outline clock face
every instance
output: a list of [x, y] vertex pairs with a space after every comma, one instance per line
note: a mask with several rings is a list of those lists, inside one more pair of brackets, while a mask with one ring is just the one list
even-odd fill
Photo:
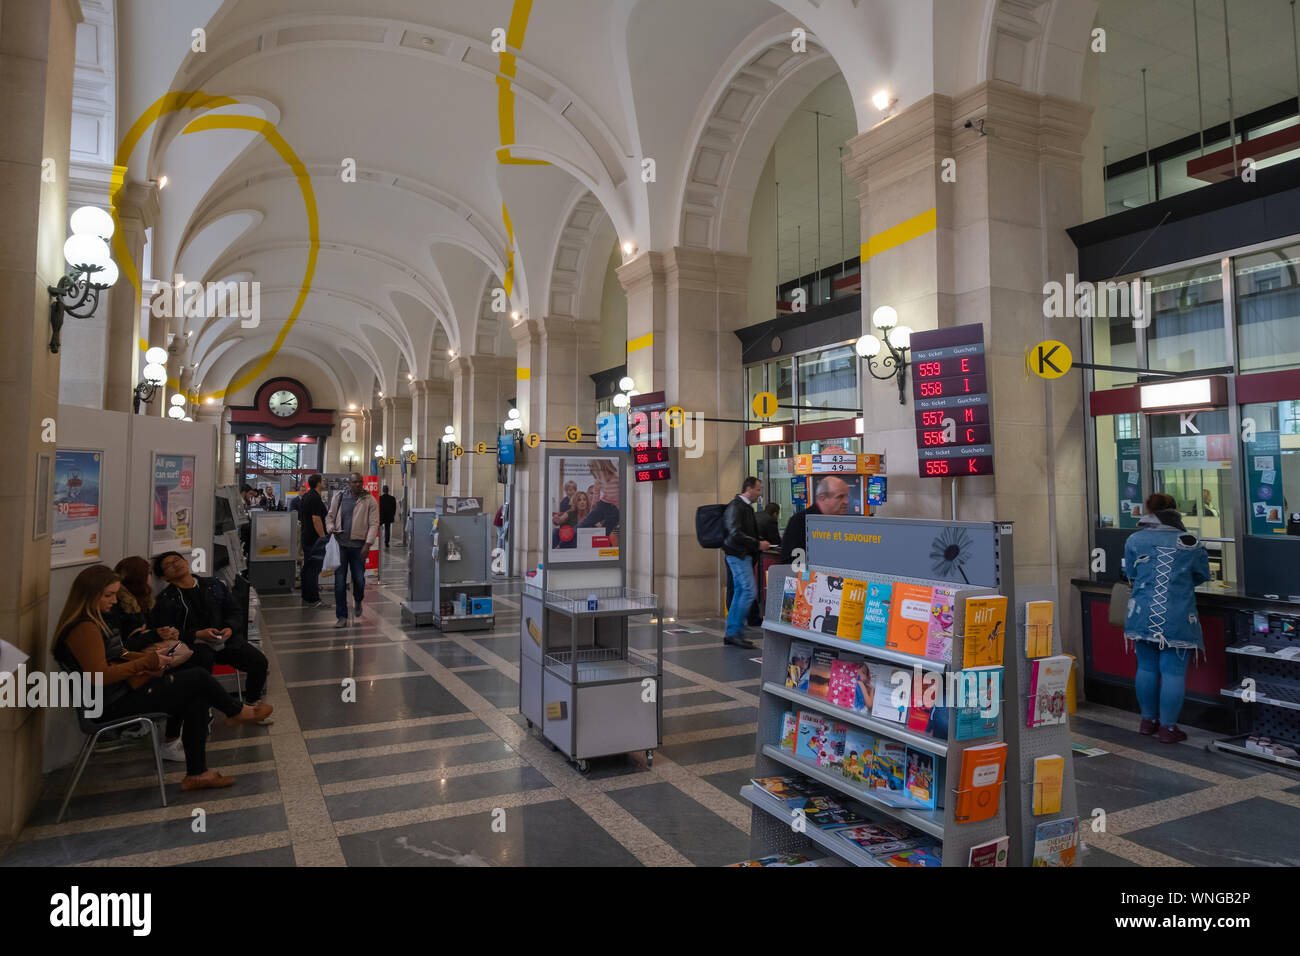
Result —
[[298, 411], [298, 397], [288, 390], [279, 390], [272, 394], [269, 401], [269, 408], [272, 414], [278, 417], [289, 417]]

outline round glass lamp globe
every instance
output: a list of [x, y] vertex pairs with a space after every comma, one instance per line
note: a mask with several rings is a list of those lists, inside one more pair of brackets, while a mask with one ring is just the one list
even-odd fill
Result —
[[454, 426], [450, 425], [446, 425], [444, 429], [444, 434], [450, 435], [454, 435]]
[[624, 393], [634, 388], [634, 380], [629, 376], [623, 376], [619, 382], [619, 387]]
[[170, 396], [169, 402], [171, 406], [183, 406], [186, 400], [183, 394], [175, 393]]
[[104, 288], [108, 288], [115, 284], [119, 277], [119, 270], [116, 264], [110, 259], [104, 268], [99, 271], [92, 273], [89, 280], [92, 285]]
[[165, 367], [159, 364], [150, 363], [145, 366], [143, 373], [145, 380], [152, 384], [159, 385], [166, 381], [166, 371]]
[[511, 408], [508, 412], [508, 419], [515, 420], [520, 418], [520, 411], [516, 408]]
[[910, 349], [910, 337], [913, 331], [909, 326], [902, 325], [894, 328], [889, 337], [891, 343], [895, 348], [902, 349]]
[[627, 395], [619, 392], [618, 394], [614, 395], [612, 401], [613, 406], [617, 408], [622, 408], [627, 406], [629, 401]]
[[876, 336], [869, 334], [865, 334], [859, 338], [855, 344], [855, 350], [858, 355], [865, 358], [873, 357], [879, 353], [881, 348], [881, 342]]
[[73, 212], [70, 218], [70, 227], [74, 235], [88, 235], [105, 239], [111, 238], [114, 232], [114, 223], [111, 215], [103, 209], [93, 206], [83, 206]]
[[157, 346], [148, 349], [145, 354], [145, 360], [147, 364], [156, 365], [165, 365], [168, 358], [168, 354], [166, 350]]
[[86, 234], [77, 234], [68, 238], [64, 245], [64, 256], [70, 266], [89, 266], [105, 268], [111, 259], [108, 245], [99, 237]]
[[898, 318], [896, 310], [889, 306], [885, 305], [877, 308], [873, 313], [872, 318], [872, 322], [875, 327], [882, 329], [886, 329], [891, 328], [897, 324]]
[[169, 408], [167, 413], [170, 418], [178, 420], [184, 418], [184, 410], [178, 406], [174, 405]]

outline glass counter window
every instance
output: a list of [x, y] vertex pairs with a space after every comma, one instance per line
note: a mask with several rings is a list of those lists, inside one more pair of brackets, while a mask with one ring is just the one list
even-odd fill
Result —
[[1234, 261], [1237, 330], [1240, 368], [1243, 372], [1300, 367], [1300, 244], [1237, 257]]
[[852, 346], [841, 346], [803, 356], [798, 360], [799, 423], [836, 420], [854, 417], [854, 413], [842, 409], [856, 409], [859, 405], [857, 369], [857, 357]]
[[1097, 453], [1096, 458], [1096, 474], [1098, 527], [1105, 528], [1136, 529], [1144, 498], [1141, 475], [1140, 418], [1138, 414], [1098, 416], [1095, 421]]
[[1231, 442], [1229, 412], [1225, 409], [1195, 412], [1189, 417], [1177, 413], [1150, 415], [1152, 469], [1156, 491], [1171, 495], [1176, 501], [1185, 527], [1203, 541], [1209, 553], [1212, 575], [1229, 583], [1234, 582], [1236, 537], [1239, 522], [1235, 512], [1236, 493], [1231, 465]]
[[1149, 277], [1151, 320], [1147, 330], [1147, 368], [1173, 372], [1189, 372], [1223, 366], [1227, 361], [1227, 346], [1221, 265], [1217, 260], [1188, 268]]
[[1253, 535], [1284, 535], [1288, 533], [1290, 514], [1300, 510], [1300, 399], [1272, 403], [1249, 404], [1242, 407], [1243, 420], [1253, 420], [1255, 427], [1254, 441], [1243, 443], [1243, 468], [1245, 472], [1249, 533]]

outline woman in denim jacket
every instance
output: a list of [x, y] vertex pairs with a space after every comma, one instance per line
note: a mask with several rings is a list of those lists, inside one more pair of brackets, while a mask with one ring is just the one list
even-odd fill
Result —
[[1197, 537], [1185, 530], [1173, 497], [1158, 493], [1148, 496], [1138, 530], [1128, 538], [1125, 548], [1125, 570], [1133, 585], [1125, 620], [1125, 639], [1134, 642], [1137, 659], [1135, 686], [1141, 713], [1140, 734], [1157, 734], [1161, 743], [1178, 743], [1188, 736], [1175, 725], [1183, 703], [1186, 671], [1191, 654], [1204, 649], [1194, 590], [1195, 586], [1209, 579], [1208, 555]]

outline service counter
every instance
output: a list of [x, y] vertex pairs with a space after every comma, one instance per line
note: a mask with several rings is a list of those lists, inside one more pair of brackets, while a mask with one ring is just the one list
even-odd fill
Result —
[[[1249, 596], [1234, 588], [1212, 581], [1197, 588], [1197, 605], [1205, 647], [1204, 655], [1197, 655], [1187, 670], [1185, 704], [1180, 722], [1214, 732], [1234, 734], [1250, 731], [1250, 705], [1221, 693], [1226, 688], [1240, 686], [1239, 655], [1227, 649], [1252, 643], [1252, 626], [1259, 614], [1266, 621], [1300, 621], [1300, 603]], [[1125, 644], [1122, 629], [1109, 624], [1109, 605], [1114, 581], [1072, 580], [1081, 597], [1085, 692], [1087, 700], [1136, 712], [1137, 706], [1133, 687], [1137, 661], [1132, 647]]]

